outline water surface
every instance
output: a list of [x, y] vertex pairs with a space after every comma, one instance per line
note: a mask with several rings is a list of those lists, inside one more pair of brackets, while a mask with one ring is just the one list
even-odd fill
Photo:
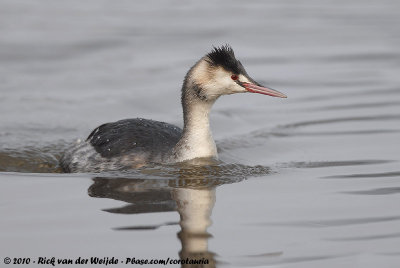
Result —
[[[149, 259], [174, 258], [204, 258], [210, 261], [208, 267], [397, 267], [400, 263], [400, 158], [399, 154], [400, 122], [400, 35], [398, 30], [400, 5], [397, 1], [296, 1], [230, 1], [142, 2], [78, 1], [58, 2], [41, 0], [21, 1], [1, 0], [0, 5], [0, 205], [0, 257], [39, 257], [76, 258], [105, 257]], [[182, 125], [179, 91], [185, 72], [214, 45], [230, 43], [250, 75], [257, 80], [288, 95], [288, 100], [252, 94], [242, 94], [220, 98], [213, 108], [211, 122], [221, 161], [203, 166], [152, 166], [129, 172], [96, 174], [62, 174], [57, 162], [64, 150], [78, 139], [83, 139], [100, 124], [125, 118], [142, 117]]]

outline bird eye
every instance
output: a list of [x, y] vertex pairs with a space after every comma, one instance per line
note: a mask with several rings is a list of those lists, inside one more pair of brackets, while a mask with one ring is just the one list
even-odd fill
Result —
[[231, 78], [233, 80], [237, 80], [238, 79], [238, 75], [232, 75]]

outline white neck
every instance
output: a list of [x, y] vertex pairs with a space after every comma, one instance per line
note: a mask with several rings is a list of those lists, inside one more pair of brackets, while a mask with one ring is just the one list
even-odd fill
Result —
[[214, 101], [194, 101], [185, 104], [188, 106], [184, 108], [184, 125], [183, 134], [180, 140], [174, 149], [175, 161], [179, 162], [196, 158], [211, 157], [217, 158], [217, 149], [211, 133], [209, 119], [209, 114]]

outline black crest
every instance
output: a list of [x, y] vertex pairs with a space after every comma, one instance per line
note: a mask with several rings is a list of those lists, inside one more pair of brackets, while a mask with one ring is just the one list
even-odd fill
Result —
[[215, 66], [220, 66], [236, 74], [245, 73], [245, 71], [241, 63], [235, 57], [233, 49], [228, 45], [224, 45], [220, 47], [213, 47], [212, 51], [205, 56], [208, 58], [209, 63]]

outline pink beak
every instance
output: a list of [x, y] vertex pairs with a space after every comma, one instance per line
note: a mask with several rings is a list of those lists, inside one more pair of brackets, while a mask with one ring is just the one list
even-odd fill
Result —
[[246, 90], [253, 93], [257, 93], [271, 96], [275, 97], [286, 98], [288, 97], [284, 94], [278, 91], [268, 88], [260, 86], [259, 86], [255, 84], [244, 82], [242, 82], [242, 86], [244, 86]]

